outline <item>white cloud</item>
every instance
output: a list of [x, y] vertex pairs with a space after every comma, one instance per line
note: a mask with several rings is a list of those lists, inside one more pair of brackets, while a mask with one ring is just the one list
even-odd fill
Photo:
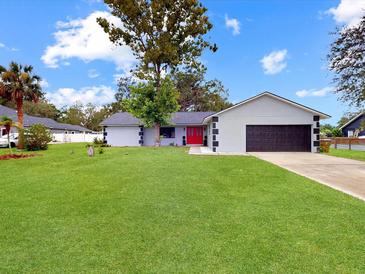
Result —
[[297, 91], [296, 94], [299, 97], [322, 97], [326, 96], [326, 95], [334, 90], [334, 88], [332, 87], [323, 87], [325, 88], [317, 89], [311, 89], [307, 90], [305, 89]]
[[46, 79], [42, 79], [40, 82], [40, 86], [43, 88], [41, 89], [45, 89], [49, 87], [49, 84], [47, 80]]
[[233, 18], [229, 18], [227, 14], [225, 16], [225, 24], [228, 29], [232, 28], [232, 34], [235, 35], [239, 35], [240, 33], [240, 23], [237, 19]]
[[101, 75], [97, 72], [98, 71], [94, 69], [90, 69], [88, 72], [88, 77], [91, 78], [96, 78], [100, 76]]
[[2, 48], [9, 51], [19, 51], [19, 49], [12, 47], [11, 48], [7, 46], [3, 43], [0, 42], [0, 48]]
[[363, 0], [341, 0], [338, 6], [331, 8], [326, 12], [332, 15], [333, 15], [334, 20], [338, 23], [342, 23], [351, 26], [356, 25], [360, 20], [363, 15], [365, 15], [365, 1]]
[[108, 36], [95, 20], [99, 17], [104, 17], [117, 26], [121, 26], [121, 21], [109, 13], [104, 11], [95, 11], [85, 18], [81, 19], [71, 20], [65, 22], [60, 21], [55, 24], [58, 29], [53, 35], [56, 41], [55, 44], [47, 47], [41, 59], [48, 67], [55, 68], [59, 66], [60, 61], [67, 62], [62, 64], [68, 64], [67, 60], [73, 58], [79, 58], [85, 62], [89, 62], [95, 60], [102, 60], [112, 62], [114, 62], [118, 70], [124, 70], [129, 69], [136, 60], [128, 46], [116, 46], [110, 41]]
[[266, 74], [275, 74], [279, 73], [284, 69], [286, 68], [287, 64], [285, 61], [287, 57], [287, 49], [285, 49], [278, 51], [274, 51], [269, 54], [264, 56], [260, 61], [264, 70], [265, 75]]
[[114, 96], [115, 92], [111, 87], [102, 85], [99, 86], [84, 87], [78, 90], [71, 88], [60, 88], [54, 92], [50, 92], [46, 94], [46, 98], [52, 103], [56, 105], [57, 107], [68, 106], [72, 105], [76, 103], [81, 103], [83, 104], [92, 103], [95, 105], [100, 106], [104, 104], [110, 103], [114, 100]]
[[89, 4], [100, 3], [103, 1], [101, 0], [85, 0], [83, 1]]

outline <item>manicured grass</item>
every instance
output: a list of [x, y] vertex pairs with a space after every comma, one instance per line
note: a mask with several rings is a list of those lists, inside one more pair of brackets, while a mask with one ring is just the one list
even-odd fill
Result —
[[330, 149], [330, 153], [329, 151], [328, 155], [339, 157], [352, 159], [356, 160], [365, 161], [365, 151], [346, 150], [344, 149]]
[[85, 146], [81, 144], [67, 145], [54, 145], [40, 156], [29, 159], [0, 161], [0, 263], [0, 273], [79, 273], [311, 273], [365, 273], [365, 203], [349, 196], [252, 157], [227, 156], [223, 157], [187, 155], [185, 148], [107, 148], [104, 153], [93, 158], [87, 158]]

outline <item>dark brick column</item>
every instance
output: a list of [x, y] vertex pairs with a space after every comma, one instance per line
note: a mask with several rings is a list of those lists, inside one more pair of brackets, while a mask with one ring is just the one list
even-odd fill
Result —
[[313, 121], [315, 122], [313, 126], [313, 132], [314, 138], [313, 145], [315, 148], [317, 153], [318, 152], [320, 151], [320, 117], [318, 115], [314, 115], [316, 116], [313, 116]]
[[107, 142], [106, 138], [107, 134], [106, 130], [107, 126], [104, 126], [103, 129], [103, 143], [106, 144], [107, 144]]
[[144, 128], [143, 126], [139, 126], [139, 142], [140, 146], [143, 146], [144, 140], [143, 141], [144, 133]]
[[217, 127], [218, 121], [219, 123], [219, 118], [217, 116], [213, 116], [215, 117], [212, 117], [212, 148], [213, 152], [215, 152], [217, 151], [217, 147], [219, 147], [219, 141], [217, 139], [219, 133], [219, 129]]

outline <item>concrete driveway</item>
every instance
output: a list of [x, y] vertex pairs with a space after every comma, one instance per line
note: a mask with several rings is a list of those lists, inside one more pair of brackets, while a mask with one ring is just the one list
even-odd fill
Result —
[[313, 153], [289, 152], [254, 152], [256, 153], [249, 153], [254, 156], [306, 177], [356, 197], [365, 201], [365, 162]]

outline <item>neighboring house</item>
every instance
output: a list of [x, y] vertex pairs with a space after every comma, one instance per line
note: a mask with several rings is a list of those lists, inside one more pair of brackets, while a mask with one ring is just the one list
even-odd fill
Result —
[[360, 113], [347, 122], [347, 123], [340, 127], [340, 129], [342, 132], [344, 137], [353, 137], [355, 134], [356, 130], [359, 130], [359, 137], [364, 136], [365, 136], [365, 130], [364, 128], [361, 132], [361, 128], [365, 125], [365, 113]]
[[[48, 128], [52, 134], [54, 141], [65, 142], [78, 142], [90, 141], [96, 136], [91, 136], [92, 131], [82, 126], [60, 123], [53, 120], [54, 119], [33, 116], [24, 114], [24, 119], [23, 123], [25, 128], [29, 127], [35, 124], [41, 124]], [[0, 106], [0, 116], [6, 116], [17, 122], [17, 110], [1, 105]], [[6, 134], [5, 128], [0, 128], [0, 137]], [[103, 138], [100, 134], [96, 137]], [[16, 132], [16, 129], [12, 129], [13, 132]]]
[[[160, 133], [162, 137], [161, 145], [196, 146], [208, 146], [213, 152], [239, 152], [262, 151], [300, 151], [317, 152], [319, 148], [319, 120], [331, 117], [323, 113], [268, 92], [264, 92], [217, 113], [207, 112], [178, 112], [173, 114], [169, 126], [161, 127]], [[154, 129], [144, 127], [142, 122], [128, 113], [123, 112], [112, 115], [101, 123], [104, 129], [104, 141], [113, 146], [154, 146]]]

